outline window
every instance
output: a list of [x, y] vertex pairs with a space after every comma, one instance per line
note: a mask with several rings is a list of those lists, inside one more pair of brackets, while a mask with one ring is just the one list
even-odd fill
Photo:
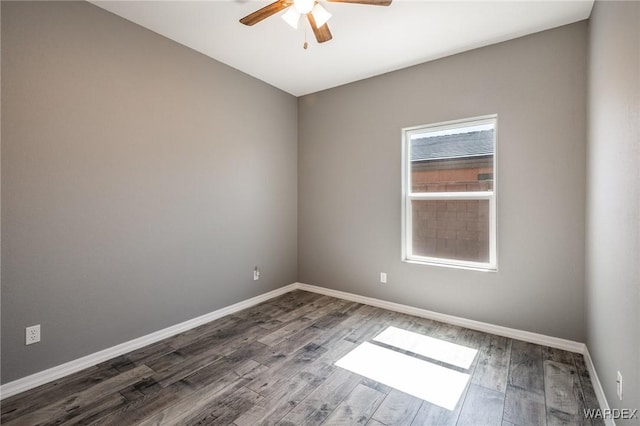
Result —
[[489, 270], [496, 270], [496, 223], [495, 150], [497, 116], [476, 118], [403, 129], [403, 251], [402, 256], [404, 261], [455, 266]]

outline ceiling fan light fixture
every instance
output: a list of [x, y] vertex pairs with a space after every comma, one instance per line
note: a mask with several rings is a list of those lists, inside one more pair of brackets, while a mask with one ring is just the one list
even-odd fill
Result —
[[306, 14], [312, 11], [313, 8], [315, 3], [315, 0], [294, 0], [293, 7], [301, 14]]
[[[318, 43], [323, 43], [332, 39], [333, 37], [327, 23], [332, 15], [319, 4], [321, 0], [276, 0], [269, 4], [240, 19], [240, 23], [248, 26], [252, 26], [273, 15], [284, 12], [281, 16], [287, 23], [295, 29], [297, 29], [301, 15], [305, 15]], [[378, 6], [389, 6], [393, 0], [327, 0], [332, 2], [360, 4]], [[305, 49], [308, 44], [305, 42]]]
[[298, 26], [301, 14], [298, 12], [296, 8], [292, 7], [291, 7], [282, 15], [282, 19], [293, 28], [297, 30]]
[[320, 27], [324, 25], [333, 15], [330, 13], [317, 2], [311, 12], [313, 16], [317, 26]]

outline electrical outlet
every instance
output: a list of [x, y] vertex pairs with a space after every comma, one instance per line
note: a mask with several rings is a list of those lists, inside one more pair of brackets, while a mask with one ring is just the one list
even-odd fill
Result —
[[41, 336], [40, 324], [37, 325], [31, 326], [30, 327], [26, 327], [25, 340], [25, 345], [29, 345], [40, 342]]
[[253, 280], [259, 280], [260, 274], [260, 272], [258, 266], [255, 266], [253, 273]]
[[381, 272], [380, 275], [380, 282], [383, 283], [387, 283], [387, 274], [383, 272]]
[[617, 381], [616, 379], [617, 395], [620, 400], [624, 399], [623, 398], [623, 382], [621, 373], [618, 370], [617, 372]]

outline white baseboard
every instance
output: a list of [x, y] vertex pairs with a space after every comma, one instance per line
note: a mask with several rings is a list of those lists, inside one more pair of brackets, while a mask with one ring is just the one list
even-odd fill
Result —
[[[597, 374], [591, 357], [589, 351], [585, 346], [585, 350], [583, 354], [586, 366], [589, 373], [593, 388], [597, 398], [599, 406], [603, 412], [608, 412], [610, 408], [600, 381]], [[607, 426], [615, 426], [615, 422], [612, 418], [608, 418], [603, 420]]]
[[609, 407], [585, 344], [577, 342], [477, 321], [439, 313], [415, 307], [301, 283], [294, 283], [252, 298], [135, 339], [14, 381], [5, 384], [0, 387], [0, 400], [31, 389], [84, 369], [191, 329], [224, 316], [240, 311], [291, 291], [298, 289], [374, 306], [406, 314], [413, 315], [480, 331], [583, 354], [592, 380], [597, 397], [602, 409]]
[[5, 384], [0, 387], [0, 400], [31, 389], [63, 377], [140, 348], [194, 328], [225, 316], [242, 310], [263, 302], [296, 289], [298, 284], [291, 284], [275, 290], [237, 303], [152, 333], [74, 360], [25, 377]]
[[581, 354], [585, 353], [586, 347], [584, 343], [548, 336], [540, 334], [491, 324], [435, 312], [410, 306], [344, 292], [301, 283], [295, 283], [297, 289], [304, 290], [377, 307], [416, 316], [484, 332], [551, 347]]

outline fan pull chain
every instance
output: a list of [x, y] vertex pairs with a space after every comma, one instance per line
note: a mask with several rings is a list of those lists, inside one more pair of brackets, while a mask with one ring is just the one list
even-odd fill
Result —
[[307, 29], [305, 26], [304, 35], [304, 40], [303, 49], [305, 49], [305, 51], [308, 47], [307, 38]]

